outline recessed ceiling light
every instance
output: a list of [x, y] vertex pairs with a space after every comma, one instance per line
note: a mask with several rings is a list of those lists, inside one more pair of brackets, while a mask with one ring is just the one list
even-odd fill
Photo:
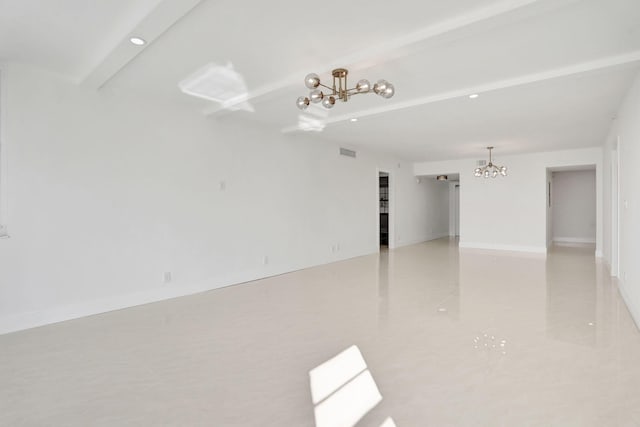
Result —
[[350, 121], [353, 122], [357, 122], [358, 120], [358, 118], [351, 118]]
[[469, 95], [469, 98], [474, 99], [479, 97], [479, 94], [473, 94]]
[[144, 39], [143, 39], [139, 37], [135, 37], [135, 36], [129, 39], [131, 43], [137, 46], [141, 46], [147, 43], [146, 42]]

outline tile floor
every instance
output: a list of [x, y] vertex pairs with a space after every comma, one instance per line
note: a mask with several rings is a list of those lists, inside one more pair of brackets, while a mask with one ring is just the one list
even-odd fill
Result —
[[[486, 251], [459, 251], [454, 240], [442, 239], [200, 294], [0, 336], [0, 426], [178, 426], [315, 426], [309, 371], [355, 345], [367, 369], [382, 400], [366, 414], [349, 414], [361, 419], [357, 426], [640, 426], [640, 335], [604, 266], [593, 258], [593, 248], [555, 247], [548, 257]], [[334, 410], [336, 420], [328, 422], [338, 426], [342, 415]]]

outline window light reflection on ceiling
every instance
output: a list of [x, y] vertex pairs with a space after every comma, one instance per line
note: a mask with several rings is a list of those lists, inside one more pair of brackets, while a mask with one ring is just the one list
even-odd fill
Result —
[[243, 110], [253, 112], [254, 108], [248, 101], [248, 90], [246, 84], [242, 75], [234, 70], [232, 63], [230, 61], [227, 65], [223, 66], [212, 63], [208, 64], [181, 81], [178, 85], [181, 91], [186, 94], [219, 103], [223, 108], [233, 110]]
[[303, 131], [312, 131], [319, 132], [323, 131], [326, 125], [329, 114], [329, 110], [321, 107], [317, 104], [312, 104], [303, 112], [298, 115], [298, 128]]

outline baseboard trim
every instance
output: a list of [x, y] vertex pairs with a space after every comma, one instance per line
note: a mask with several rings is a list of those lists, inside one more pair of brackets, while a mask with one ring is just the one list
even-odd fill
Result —
[[494, 250], [516, 252], [522, 252], [531, 253], [542, 254], [546, 255], [548, 249], [544, 246], [526, 246], [514, 245], [492, 244], [488, 243], [466, 242], [459, 242], [459, 248], [464, 249], [473, 249]]
[[621, 279], [617, 279], [618, 288], [623, 300], [625, 303], [637, 328], [640, 330], [640, 309], [634, 304], [632, 299], [627, 289], [625, 282]]
[[449, 237], [448, 232], [435, 234], [421, 238], [416, 239], [412, 239], [407, 241], [398, 242], [392, 249], [413, 245], [430, 241], [442, 238]]
[[595, 244], [596, 242], [597, 241], [593, 238], [584, 238], [562, 237], [553, 237], [553, 242], [558, 243], [574, 243]]

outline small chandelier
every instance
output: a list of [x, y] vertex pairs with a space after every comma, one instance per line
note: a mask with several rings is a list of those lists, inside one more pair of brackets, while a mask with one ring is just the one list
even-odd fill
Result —
[[492, 149], [495, 148], [491, 146], [486, 148], [489, 150], [489, 163], [483, 167], [479, 167], [475, 169], [474, 174], [476, 177], [480, 177], [484, 176], [485, 179], [490, 177], [495, 178], [499, 174], [503, 176], [507, 175], [507, 166], [498, 166], [492, 163]]
[[[335, 104], [337, 98], [345, 102], [353, 95], [367, 93], [371, 91], [387, 99], [392, 97], [395, 92], [394, 86], [390, 83], [384, 80], [380, 80], [372, 86], [368, 80], [364, 79], [358, 81], [355, 88], [347, 89], [347, 78], [348, 70], [343, 68], [339, 68], [332, 71], [333, 79], [333, 83], [332, 88], [321, 83], [318, 75], [314, 73], [308, 74], [305, 78], [305, 86], [311, 90], [308, 97], [301, 96], [297, 99], [296, 104], [299, 109], [304, 110], [308, 107], [311, 102], [316, 103], [320, 103], [326, 108], [331, 110]], [[327, 88], [331, 92], [325, 93], [317, 88], [321, 87]]]

